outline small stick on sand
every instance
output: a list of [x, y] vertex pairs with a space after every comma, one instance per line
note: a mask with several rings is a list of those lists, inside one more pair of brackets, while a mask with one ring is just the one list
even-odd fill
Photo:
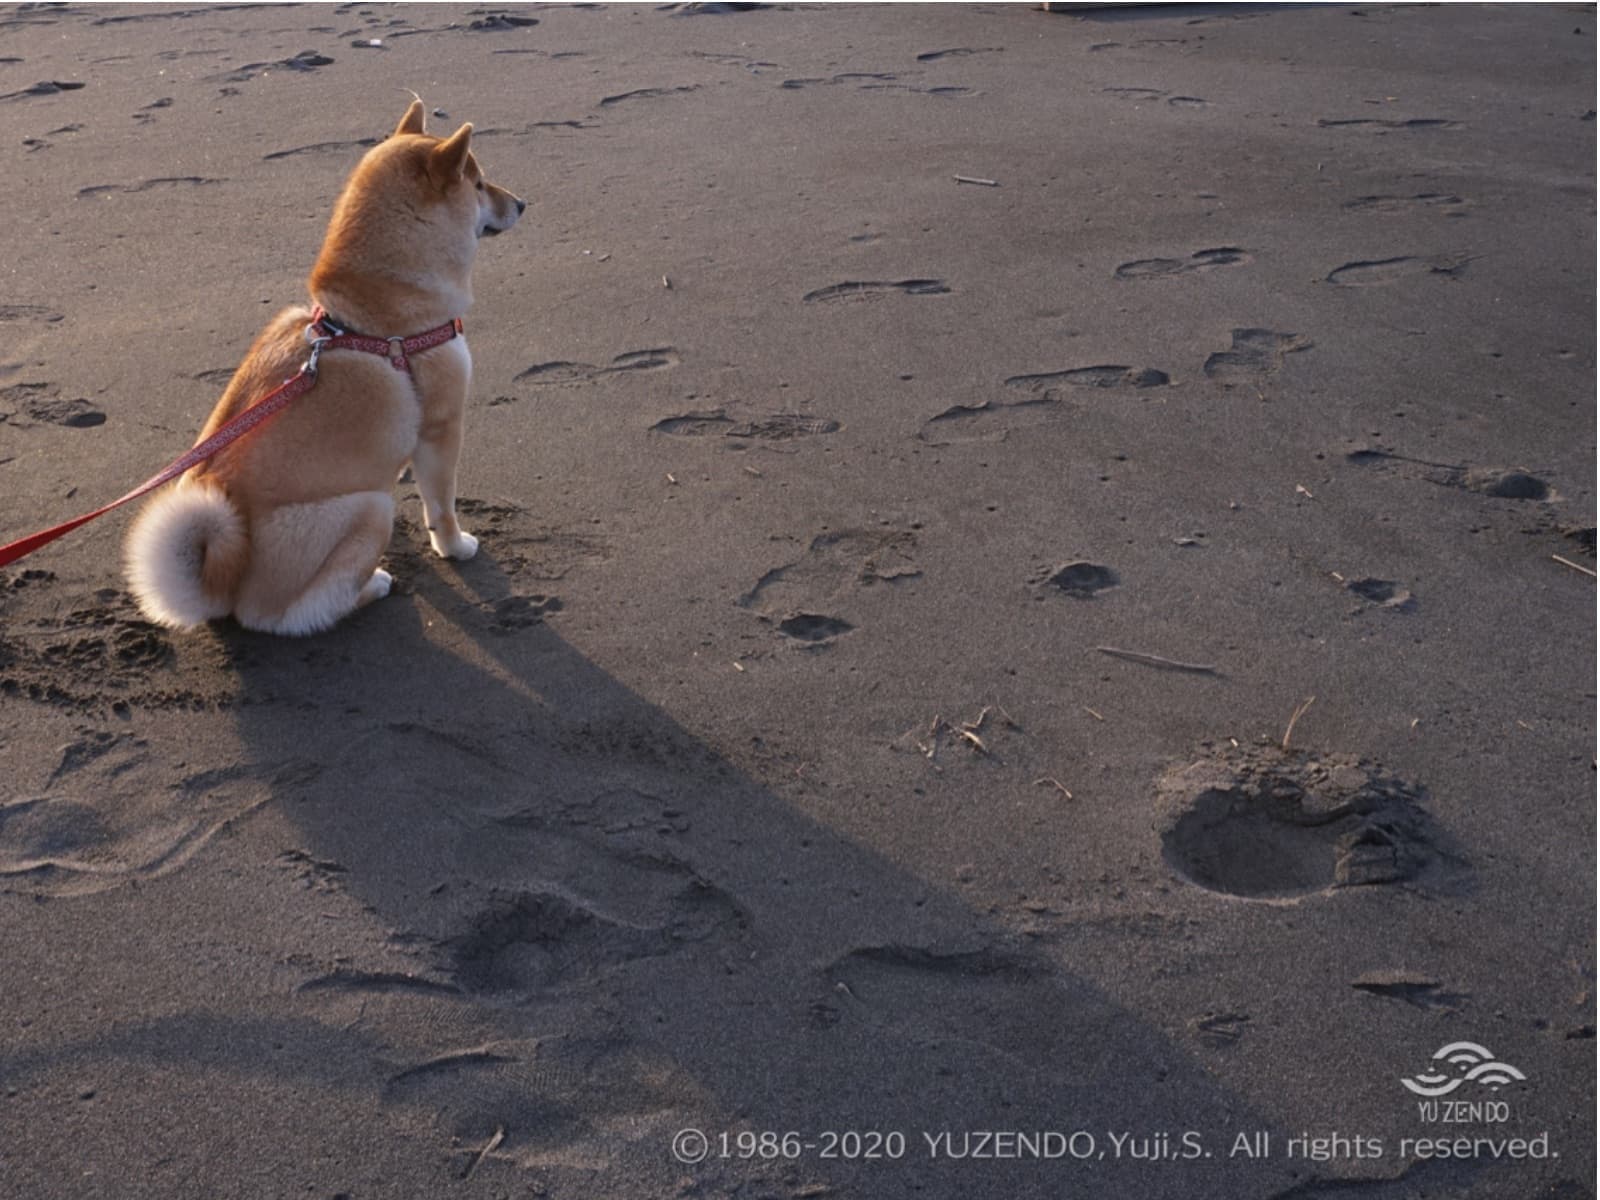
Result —
[[953, 177], [956, 182], [991, 187], [1000, 187], [999, 183], [994, 180], [968, 176], [958, 174]]
[[1059, 790], [1068, 801], [1073, 800], [1073, 794], [1058, 780], [1053, 777], [1042, 777], [1034, 781], [1034, 786], [1052, 786]]
[[1314, 703], [1315, 696], [1308, 698], [1295, 709], [1289, 721], [1282, 739], [1281, 748], [1285, 751], [1289, 750], [1292, 733], [1298, 721]]
[[495, 1133], [484, 1147], [478, 1152], [462, 1177], [464, 1181], [470, 1179], [482, 1161], [502, 1143], [506, 1134], [502, 1126], [497, 1126]]
[[1217, 669], [1214, 665], [1186, 663], [1155, 655], [1106, 646], [1096, 646], [1096, 651], [1142, 664], [1164, 669], [1203, 674], [1215, 674]]
[[1098, 721], [1104, 722], [1105, 718], [1096, 710], [1087, 706], [1083, 706], [1084, 710]]
[[1595, 571], [1563, 557], [1559, 555], [1550, 555], [1554, 561], [1573, 569], [1588, 575], [1592, 578], [1596, 577]]
[[671, 282], [668, 276], [664, 275], [662, 277], [662, 286], [666, 289], [670, 290], [672, 286]]
[[979, 753], [986, 756], [990, 753], [985, 743], [977, 734], [965, 728], [955, 731], [962, 737], [968, 741], [975, 749]]

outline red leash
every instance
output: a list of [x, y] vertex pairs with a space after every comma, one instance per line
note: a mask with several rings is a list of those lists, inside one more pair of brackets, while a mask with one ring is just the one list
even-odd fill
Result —
[[293, 400], [308, 391], [316, 381], [315, 354], [296, 374], [257, 403], [228, 422], [209, 438], [195, 446], [160, 472], [121, 497], [93, 511], [0, 547], [0, 566], [8, 565], [84, 524], [144, 495], [213, 456], [224, 447], [273, 416]]
[[268, 420], [315, 385], [320, 354], [326, 349], [353, 349], [386, 357], [397, 370], [411, 371], [407, 356], [431, 348], [463, 333], [460, 318], [410, 338], [377, 338], [347, 332], [334, 325], [318, 306], [304, 334], [311, 347], [310, 357], [296, 374], [148, 480], [121, 497], [93, 511], [0, 547], [0, 567], [6, 566], [96, 518], [146, 494], [210, 458], [231, 443]]

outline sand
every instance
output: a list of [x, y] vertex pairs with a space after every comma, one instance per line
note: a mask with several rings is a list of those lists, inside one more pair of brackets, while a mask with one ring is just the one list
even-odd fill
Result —
[[0, 573], [0, 1192], [13, 1197], [1085, 1197], [1247, 1200], [1590, 1196], [1595, 1167], [1595, 18], [1592, 6], [1135, 9], [1046, 13], [1030, 7], [107, 7], [18, 5], [0, 13], [0, 537], [15, 537], [112, 498], [184, 449], [267, 314], [298, 298], [342, 177], [419, 91], [441, 132], [473, 120], [481, 162], [531, 209], [479, 255], [462, 513], [484, 549], [460, 566], [432, 558], [409, 486], [389, 557], [396, 593], [322, 637], [278, 641], [222, 625], [182, 636], [142, 622], [119, 573], [120, 512]]

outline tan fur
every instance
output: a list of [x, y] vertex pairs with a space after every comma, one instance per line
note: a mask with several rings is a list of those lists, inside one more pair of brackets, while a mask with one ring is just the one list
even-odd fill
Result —
[[[434, 550], [445, 557], [470, 558], [478, 543], [460, 528], [455, 511], [455, 477], [471, 363], [463, 337], [410, 357], [411, 374], [396, 370], [382, 357], [348, 349], [324, 352], [316, 386], [267, 423], [190, 471], [178, 485], [178, 499], [148, 504], [130, 531], [127, 547], [130, 584], [150, 619], [184, 627], [230, 613], [248, 628], [303, 635], [327, 628], [351, 610], [388, 592], [388, 576], [376, 568], [393, 529], [392, 484], [405, 464], [412, 464]], [[525, 205], [513, 195], [485, 180], [472, 153], [470, 124], [444, 140], [425, 134], [423, 105], [414, 102], [391, 137], [367, 153], [352, 174], [337, 204], [309, 283], [311, 299], [361, 333], [383, 337], [415, 335], [462, 315], [472, 301], [470, 273], [480, 233], [498, 233], [514, 225]], [[256, 339], [200, 434], [202, 440], [295, 373], [309, 354], [303, 334], [312, 310], [299, 305], [280, 312]], [[230, 508], [239, 518], [235, 527], [223, 519]]]

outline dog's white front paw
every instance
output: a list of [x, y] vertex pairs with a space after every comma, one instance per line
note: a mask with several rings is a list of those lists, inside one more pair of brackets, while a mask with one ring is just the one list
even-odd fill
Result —
[[447, 538], [434, 531], [430, 531], [430, 541], [435, 553], [443, 557], [459, 560], [471, 559], [477, 552], [479, 543], [477, 538], [463, 531], [458, 531], [454, 538]]
[[392, 576], [386, 571], [380, 568], [375, 570], [360, 590], [357, 601], [358, 607], [382, 598], [390, 593], [392, 585]]

